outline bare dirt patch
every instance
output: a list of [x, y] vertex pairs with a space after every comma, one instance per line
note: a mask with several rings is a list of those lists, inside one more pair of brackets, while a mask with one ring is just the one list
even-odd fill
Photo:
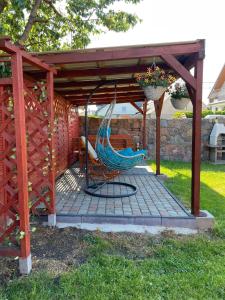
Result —
[[[86, 261], [86, 256], [85, 252], [86, 244], [83, 240], [84, 235], [88, 232], [82, 231], [75, 228], [67, 228], [63, 229], [53, 228], [38, 226], [36, 232], [32, 234], [31, 245], [32, 258], [33, 272], [38, 271], [43, 271], [45, 270], [50, 272], [57, 276], [62, 272], [66, 271], [73, 265], [77, 266], [81, 264]], [[0, 257], [0, 284], [3, 284], [16, 277], [19, 276], [18, 269], [18, 261], [13, 258], [6, 258]]]

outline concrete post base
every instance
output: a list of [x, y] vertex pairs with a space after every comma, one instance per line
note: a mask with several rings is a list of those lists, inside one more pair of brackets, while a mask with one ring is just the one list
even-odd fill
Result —
[[48, 217], [48, 226], [55, 227], [56, 225], [56, 214], [49, 214]]
[[159, 174], [161, 175], [156, 175], [159, 180], [164, 181], [168, 179], [167, 175], [165, 174]]
[[206, 210], [202, 210], [202, 212], [201, 210], [202, 216], [198, 217], [196, 217], [197, 228], [200, 230], [208, 230], [213, 228], [215, 221], [215, 220], [212, 214], [211, 214], [207, 211]]
[[19, 268], [20, 274], [27, 275], [31, 272], [32, 268], [32, 265], [31, 254], [26, 258], [19, 258]]

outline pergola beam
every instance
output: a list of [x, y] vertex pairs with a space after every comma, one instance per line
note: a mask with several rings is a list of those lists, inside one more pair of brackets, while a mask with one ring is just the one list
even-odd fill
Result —
[[67, 53], [49, 54], [37, 54], [41, 59], [50, 64], [63, 64], [95, 62], [107, 61], [120, 60], [134, 59], [150, 57], [159, 56], [166, 54], [181, 55], [189, 53], [195, 53], [199, 52], [202, 46], [201, 43], [201, 39], [197, 42], [176, 44], [170, 45], [161, 45], [143, 46], [124, 49], [119, 50], [109, 49], [94, 51], [85, 52], [73, 51]]

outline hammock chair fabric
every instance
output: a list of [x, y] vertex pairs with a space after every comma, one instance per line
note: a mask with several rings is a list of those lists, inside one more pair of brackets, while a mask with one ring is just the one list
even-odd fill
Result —
[[110, 137], [111, 131], [110, 124], [114, 107], [116, 103], [116, 92], [115, 97], [109, 106], [105, 116], [100, 125], [96, 139], [96, 144], [95, 148], [99, 159], [105, 166], [111, 170], [116, 170], [120, 171], [127, 170], [132, 168], [138, 164], [143, 161], [148, 151], [144, 150], [134, 151], [130, 148], [126, 148], [122, 150], [116, 151], [112, 146], [110, 142]]

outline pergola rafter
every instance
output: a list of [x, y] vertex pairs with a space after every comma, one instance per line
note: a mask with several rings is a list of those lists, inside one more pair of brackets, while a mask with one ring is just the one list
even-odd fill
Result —
[[[145, 96], [139, 97], [132, 97], [134, 98], [127, 96], [121, 96], [117, 97], [117, 103], [124, 103], [137, 102], [141, 102], [145, 100]], [[114, 99], [114, 95], [113, 97], [108, 97], [96, 98], [91, 101], [90, 104], [100, 105], [101, 104], [109, 103], [110, 100], [110, 102]], [[71, 100], [70, 100], [73, 105], [81, 106], [85, 106], [87, 102], [87, 100], [80, 98], [81, 99]]]
[[[127, 97], [131, 98], [132, 97], [145, 98], [143, 91], [132, 91], [128, 92], [124, 91], [125, 92], [118, 92], [117, 94], [117, 98], [122, 97]], [[92, 100], [104, 98], [113, 99], [114, 97], [114, 93], [100, 93], [102, 94], [97, 94], [92, 97]], [[84, 93], [86, 94], [80, 95], [75, 96], [73, 95], [65, 98], [71, 101], [78, 100], [86, 100], [88, 95], [88, 94]]]
[[[62, 82], [58, 82], [56, 78], [54, 85], [55, 89], [60, 90], [70, 90], [77, 87], [79, 88], [84, 87], [92, 87], [92, 89], [99, 84], [104, 84], [104, 86], [114, 86], [115, 82], [115, 80], [93, 80], [75, 81], [77, 80], [72, 81]], [[117, 79], [117, 84], [120, 85], [135, 84], [133, 78], [124, 79], [118, 78]]]
[[[79, 90], [67, 91], [60, 91], [60, 94], [64, 96], [65, 97], [69, 97], [81, 95], [89, 95], [92, 91], [92, 89], [77, 89]], [[139, 92], [143, 93], [143, 90], [137, 85], [132, 85], [134, 86], [124, 87], [117, 87], [117, 93], [134, 92]], [[95, 95], [109, 93], [115, 93], [115, 88], [114, 86], [110, 88], [101, 88], [97, 91], [96, 91]]]

